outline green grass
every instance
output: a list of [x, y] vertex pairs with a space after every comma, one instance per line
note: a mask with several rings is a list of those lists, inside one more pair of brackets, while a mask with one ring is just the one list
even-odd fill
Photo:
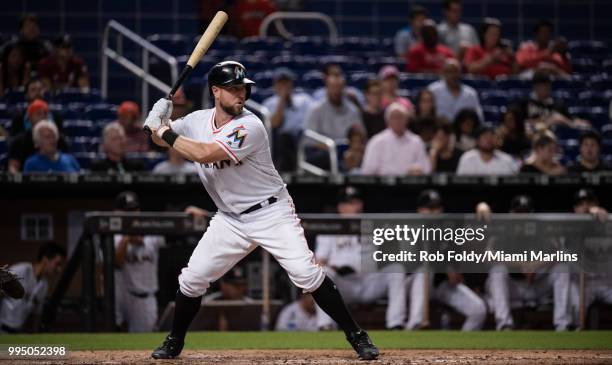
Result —
[[[371, 331], [370, 335], [379, 347], [390, 349], [600, 349], [612, 350], [612, 331], [593, 331], [556, 333], [547, 331], [481, 332], [433, 331], [410, 332], [402, 331]], [[186, 348], [191, 349], [347, 349], [348, 345], [340, 332], [322, 332], [316, 333], [294, 332], [287, 333], [279, 332], [192, 332], [188, 335]], [[165, 333], [130, 334], [120, 333], [74, 333], [64, 334], [0, 335], [0, 344], [67, 344], [71, 350], [104, 350], [121, 349], [150, 350], [159, 345], [164, 337]]]

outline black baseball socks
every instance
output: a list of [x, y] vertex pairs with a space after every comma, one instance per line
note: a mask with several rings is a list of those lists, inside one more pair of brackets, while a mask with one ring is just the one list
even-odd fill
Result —
[[187, 331], [192, 321], [198, 312], [201, 306], [202, 296], [193, 298], [185, 296], [179, 289], [177, 292], [175, 300], [175, 308], [173, 321], [171, 335], [172, 337], [177, 338], [184, 339]]
[[359, 331], [359, 327], [350, 314], [341, 295], [336, 286], [330, 278], [326, 276], [323, 282], [319, 288], [311, 293], [315, 301], [321, 308], [326, 313], [337, 323], [345, 333], [349, 333]]

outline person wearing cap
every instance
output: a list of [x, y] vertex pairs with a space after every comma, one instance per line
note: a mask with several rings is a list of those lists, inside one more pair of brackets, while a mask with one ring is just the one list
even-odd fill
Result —
[[439, 43], [438, 32], [436, 28], [436, 23], [430, 19], [425, 20], [421, 29], [421, 42], [411, 48], [406, 54], [406, 71], [412, 73], [429, 73], [438, 74], [442, 72], [445, 60], [455, 58], [453, 51], [449, 48]]
[[533, 140], [533, 154], [525, 160], [525, 164], [521, 165], [520, 172], [523, 173], [533, 173], [550, 175], [555, 176], [565, 174], [566, 170], [561, 164], [556, 157], [559, 151], [559, 149], [555, 135], [550, 130], [535, 136]]
[[[154, 330], [158, 315], [156, 293], [158, 289], [158, 280], [157, 273], [158, 267], [159, 249], [165, 245], [164, 237], [151, 235], [124, 235], [118, 234], [114, 236], [115, 256], [115, 282], [116, 324], [121, 327], [126, 321], [128, 332], [150, 332]], [[135, 212], [140, 211], [140, 202], [136, 193], [129, 191], [124, 191], [115, 198], [115, 212]]]
[[[50, 114], [48, 105], [44, 100], [36, 99], [29, 104], [26, 113], [30, 128], [28, 128], [12, 138], [9, 142], [8, 157], [8, 172], [15, 173], [21, 171], [26, 159], [36, 153], [36, 147], [33, 135], [33, 130], [38, 123], [44, 120], [48, 120]], [[65, 138], [60, 134], [57, 141], [58, 149], [63, 152], [68, 152], [69, 148]]]
[[[386, 312], [386, 329], [403, 329], [406, 313], [406, 288], [403, 267], [394, 265], [388, 266], [377, 272], [362, 272], [361, 260], [363, 249], [359, 235], [331, 235], [319, 234], [316, 238], [315, 258], [319, 264], [325, 268], [327, 274], [334, 278], [334, 281], [345, 300], [347, 304], [360, 303], [372, 303], [383, 297], [388, 297], [388, 306]], [[340, 216], [348, 217], [363, 213], [363, 199], [359, 190], [351, 186], [346, 186], [340, 190], [336, 208]], [[319, 329], [329, 329], [334, 328], [334, 321], [317, 305], [317, 324]]]
[[294, 91], [294, 83], [296, 76], [292, 71], [284, 67], [274, 70], [274, 82], [273, 86], [275, 94], [265, 99], [262, 104], [272, 113], [270, 119], [272, 127], [273, 149], [272, 153], [275, 163], [281, 171], [294, 171], [296, 168], [297, 145], [302, 132], [306, 115], [313, 103], [312, 99], [308, 94]]
[[[426, 292], [432, 293], [429, 299], [438, 301], [460, 313], [465, 317], [462, 327], [462, 331], [473, 331], [482, 329], [486, 318], [487, 309], [484, 301], [470, 288], [464, 282], [463, 274], [449, 269], [446, 274], [432, 275], [424, 267], [409, 276], [407, 281], [408, 293], [410, 300], [410, 309], [406, 329], [414, 330], [427, 328], [425, 317], [427, 303], [424, 296]], [[417, 213], [425, 215], [436, 215], [444, 212], [443, 200], [438, 191], [432, 189], [428, 189], [419, 193], [417, 200]], [[425, 290], [428, 285], [430, 290]]]
[[408, 130], [408, 124], [414, 114], [400, 103], [393, 103], [386, 108], [385, 117], [387, 128], [370, 139], [366, 146], [361, 172], [362, 174], [371, 175], [412, 175], [429, 174], [431, 170], [430, 162], [426, 152], [425, 145], [420, 137]]
[[511, 46], [501, 38], [501, 32], [502, 24], [497, 18], [485, 18], [483, 22], [480, 34], [480, 44], [476, 44], [468, 48], [463, 59], [464, 64], [468, 73], [478, 75], [482, 75], [494, 79], [498, 76], [515, 74], [517, 70], [515, 59]]
[[90, 85], [87, 67], [82, 58], [74, 54], [72, 43], [71, 39], [69, 35], [63, 35], [54, 41], [54, 50], [51, 55], [41, 60], [38, 68], [40, 77], [46, 89], [56, 91], [65, 88], [78, 88], [84, 92], [88, 92]]
[[295, 301], [285, 306], [280, 312], [277, 318], [275, 326], [275, 331], [318, 331], [316, 305], [311, 295], [306, 293], [301, 293], [299, 298]]
[[427, 9], [419, 5], [413, 5], [410, 10], [410, 24], [407, 26], [397, 31], [394, 37], [394, 48], [397, 57], [404, 57], [409, 50], [411, 48], [421, 41], [421, 30], [423, 23], [427, 18], [428, 14]]
[[381, 81], [382, 91], [381, 107], [384, 109], [393, 102], [398, 102], [410, 110], [414, 109], [412, 102], [406, 98], [398, 95], [398, 91], [400, 78], [400, 73], [396, 66], [392, 65], [386, 65], [381, 68], [378, 75]]
[[140, 152], [148, 152], [150, 148], [149, 139], [142, 129], [142, 124], [140, 118], [140, 110], [138, 104], [132, 101], [124, 101], [119, 106], [117, 110], [117, 122], [124, 128], [126, 140], [125, 145], [125, 153]]
[[202, 298], [203, 303], [214, 301], [226, 300], [239, 301], [244, 301], [245, 303], [249, 303], [253, 302], [253, 299], [247, 296], [247, 278], [245, 270], [242, 266], [235, 266], [220, 279], [218, 291], [208, 294]]
[[167, 159], [156, 164], [152, 173], [169, 175], [184, 174], [196, 174], [197, 172], [194, 164], [184, 159], [179, 153], [172, 149], [169, 149], [166, 151], [167, 155]]
[[[43, 102], [45, 98], [44, 87], [39, 78], [31, 78], [25, 86], [25, 99], [26, 103], [15, 106], [13, 113], [12, 122], [10, 126], [9, 135], [13, 137], [26, 130], [33, 128], [27, 112], [28, 105], [39, 98]], [[47, 118], [39, 117], [41, 119], [48, 119], [53, 121], [61, 131], [63, 120], [60, 114], [53, 111], [49, 111]]]
[[19, 34], [17, 39], [13, 41], [12, 40], [0, 47], [3, 51], [3, 58], [7, 56], [14, 47], [18, 47], [23, 50], [25, 61], [31, 65], [33, 71], [35, 71], [40, 61], [50, 53], [52, 48], [50, 43], [40, 37], [40, 29], [37, 15], [33, 14], [24, 14], [19, 21]]
[[456, 173], [460, 175], [512, 175], [517, 173], [517, 166], [511, 156], [497, 149], [496, 144], [494, 131], [492, 127], [486, 126], [481, 126], [476, 133], [476, 147], [463, 153], [459, 161]]
[[601, 159], [600, 150], [601, 152], [601, 138], [600, 134], [593, 130], [587, 130], [581, 134], [579, 142], [580, 150], [578, 161], [573, 161], [568, 167], [568, 171], [571, 173], [596, 172], [610, 171], [612, 168], [607, 162]]
[[461, 65], [456, 59], [448, 59], [443, 63], [442, 70], [443, 70], [441, 79], [430, 84], [427, 87], [434, 95], [437, 116], [441, 116], [446, 118], [450, 121], [454, 120], [458, 113], [464, 109], [472, 109], [478, 114], [480, 121], [484, 120], [482, 108], [476, 90], [470, 86], [461, 82]]
[[56, 125], [50, 121], [44, 120], [37, 123], [32, 132], [34, 143], [39, 152], [31, 156], [25, 161], [23, 173], [38, 172], [70, 172], [74, 173], [80, 171], [80, 167], [78, 162], [72, 155], [58, 151], [58, 147], [59, 133]]
[[102, 132], [102, 138], [101, 147], [104, 154], [103, 158], [94, 161], [90, 167], [91, 171], [113, 173], [122, 173], [134, 171], [144, 171], [146, 166], [140, 161], [135, 159], [127, 158], [125, 148], [126, 138], [124, 128], [117, 122], [111, 122], [105, 126]]
[[478, 44], [478, 39], [477, 34], [473, 26], [469, 24], [461, 22], [462, 10], [461, 0], [444, 0], [443, 5], [445, 19], [436, 27], [440, 38], [440, 42], [448, 47], [457, 55], [461, 58], [467, 48]]

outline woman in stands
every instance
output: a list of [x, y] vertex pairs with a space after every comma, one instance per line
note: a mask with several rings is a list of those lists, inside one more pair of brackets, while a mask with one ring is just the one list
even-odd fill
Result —
[[503, 115], [500, 124], [496, 130], [497, 144], [499, 149], [511, 155], [516, 158], [521, 158], [530, 150], [531, 143], [526, 134], [524, 121], [517, 107], [511, 105]]
[[24, 87], [28, 82], [31, 70], [30, 64], [26, 62], [23, 50], [20, 46], [14, 46], [7, 52], [5, 54], [0, 65], [0, 97], [4, 94], [5, 90], [12, 90]]
[[501, 23], [498, 19], [492, 18], [485, 18], [482, 27], [480, 35], [480, 45], [475, 45], [469, 48], [466, 53], [463, 61], [468, 73], [486, 76], [493, 79], [497, 76], [515, 74], [518, 69], [512, 49], [509, 43], [501, 39]]
[[432, 92], [425, 88], [422, 88], [417, 94], [416, 99], [415, 116], [418, 120], [418, 118], [427, 118], [425, 117], [436, 118], [436, 112], [434, 96]]
[[545, 132], [536, 136], [533, 142], [533, 152], [531, 156], [526, 159], [525, 163], [520, 170], [521, 173], [537, 173], [551, 175], [555, 176], [565, 174], [566, 170], [560, 163], [557, 158], [557, 155], [559, 151], [557, 141], [553, 133], [549, 131], [545, 131]]
[[456, 147], [463, 151], [470, 150], [476, 146], [476, 140], [475, 135], [476, 131], [480, 125], [480, 120], [477, 113], [471, 109], [462, 109], [457, 115], [453, 123], [455, 133]]

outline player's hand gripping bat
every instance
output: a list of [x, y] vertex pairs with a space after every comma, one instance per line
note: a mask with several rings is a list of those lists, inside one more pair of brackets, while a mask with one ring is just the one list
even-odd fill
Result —
[[[208, 26], [192, 52], [185, 66], [166, 98], [171, 100], [178, 89], [196, 66], [207, 51], [227, 21], [229, 16], [223, 11], [218, 11]], [[143, 130], [149, 135], [151, 134], [151, 129], [146, 125]]]

